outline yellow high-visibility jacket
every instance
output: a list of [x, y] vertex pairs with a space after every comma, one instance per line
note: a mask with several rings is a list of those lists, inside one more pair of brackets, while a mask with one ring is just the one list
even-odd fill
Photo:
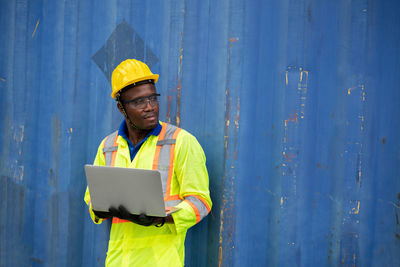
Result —
[[[196, 138], [186, 131], [166, 123], [162, 123], [162, 130], [158, 136], [150, 135], [141, 147], [132, 162], [130, 158], [130, 154], [127, 141], [115, 132], [104, 139], [99, 146], [94, 165], [105, 165], [130, 168], [155, 169], [160, 171], [162, 180], [165, 205], [170, 207], [175, 206], [181, 209], [172, 215], [175, 224], [165, 224], [161, 227], [150, 226], [146, 227], [124, 220], [113, 218], [106, 261], [106, 266], [150, 266], [155, 267], [184, 266], [184, 243], [187, 230], [198, 222], [208, 214], [212, 206], [209, 191], [209, 184], [208, 175], [205, 164], [205, 155]], [[89, 189], [87, 188], [84, 199], [89, 207], [90, 216], [96, 224], [100, 224], [103, 220], [95, 216], [92, 210], [90, 199]]]

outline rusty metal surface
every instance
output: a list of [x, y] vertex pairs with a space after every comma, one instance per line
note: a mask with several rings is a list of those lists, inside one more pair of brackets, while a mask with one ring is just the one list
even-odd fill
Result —
[[16, 1], [1, 1], [0, 18], [0, 88], [2, 92], [0, 126], [1, 169], [0, 192], [0, 266], [102, 266], [105, 258], [109, 225], [96, 226], [90, 221], [83, 200], [85, 184], [83, 165], [92, 162], [101, 139], [118, 126], [122, 119], [110, 95], [109, 79], [112, 69], [123, 59], [133, 57], [145, 61], [160, 78], [157, 87], [162, 96], [160, 114], [162, 120], [176, 124], [194, 134], [205, 150], [210, 178], [210, 188], [214, 205], [210, 216], [189, 231], [186, 243], [186, 266], [400, 266], [400, 122], [398, 118], [400, 114], [400, 3], [393, 1], [363, 0], [349, 1], [286, 0], [282, 1], [238, 0], [206, 1], [26, 1]]

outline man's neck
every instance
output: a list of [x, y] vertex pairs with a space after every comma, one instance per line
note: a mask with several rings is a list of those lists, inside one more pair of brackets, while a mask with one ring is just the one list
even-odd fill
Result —
[[141, 142], [147, 135], [153, 129], [147, 130], [133, 129], [132, 127], [128, 125], [128, 137], [134, 146], [135, 146]]

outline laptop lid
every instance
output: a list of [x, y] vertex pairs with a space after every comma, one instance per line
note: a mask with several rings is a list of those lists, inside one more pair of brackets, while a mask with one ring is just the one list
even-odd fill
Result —
[[92, 206], [93, 210], [104, 211], [108, 211], [111, 206], [118, 208], [119, 204], [125, 206], [128, 211], [133, 214], [139, 214], [144, 213], [150, 216], [164, 217], [177, 210], [169, 208], [167, 213], [164, 203], [160, 173], [156, 170], [150, 170], [127, 168], [103, 166], [85, 165], [86, 178], [90, 193]]

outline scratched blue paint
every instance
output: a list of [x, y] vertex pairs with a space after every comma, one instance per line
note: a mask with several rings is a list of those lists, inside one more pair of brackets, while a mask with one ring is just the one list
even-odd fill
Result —
[[203, 146], [208, 160], [210, 186], [214, 207], [207, 219], [191, 229], [186, 240], [186, 266], [400, 266], [400, 238], [400, 120], [400, 77], [398, 71], [400, 67], [400, 4], [396, 1], [361, 0], [347, 1], [285, 0], [281, 1], [239, 0], [203, 1], [60, 1], [26, 1], [0, 1], [0, 79], [2, 115], [0, 121], [1, 172], [0, 189], [0, 266], [101, 266], [105, 258], [109, 225], [96, 226], [89, 220], [83, 198], [86, 185], [82, 166], [93, 161], [97, 147], [102, 138], [118, 126], [122, 118], [110, 96], [110, 71], [122, 58], [133, 57], [145, 60], [160, 77], [157, 87], [162, 95], [160, 114], [162, 120], [177, 124], [193, 133]]

